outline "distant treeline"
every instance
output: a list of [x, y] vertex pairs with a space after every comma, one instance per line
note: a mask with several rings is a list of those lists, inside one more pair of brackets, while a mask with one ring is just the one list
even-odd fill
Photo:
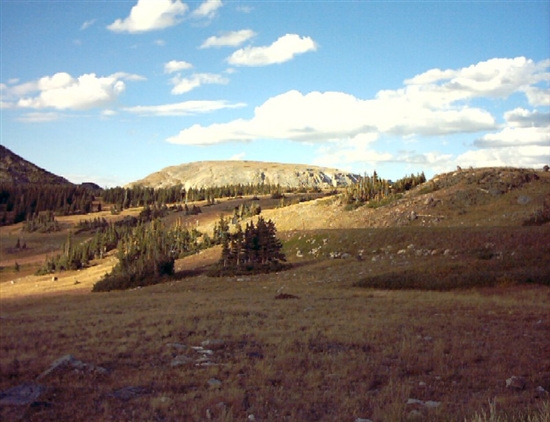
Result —
[[277, 193], [278, 194], [294, 192], [299, 189], [284, 188], [279, 185], [261, 184], [239, 184], [219, 187], [199, 188], [192, 188], [186, 189], [182, 184], [167, 188], [156, 188], [144, 187], [139, 185], [129, 188], [118, 187], [104, 190], [102, 193], [103, 202], [113, 204], [120, 210], [129, 208], [142, 207], [148, 205], [172, 204], [203, 201], [214, 203], [216, 198], [226, 198], [253, 195], [265, 195]]
[[[68, 185], [24, 185], [0, 184], [0, 225], [12, 224], [36, 218], [39, 213], [47, 211], [52, 212], [57, 216], [64, 215], [86, 214], [103, 210], [107, 204], [115, 214], [129, 208], [152, 206], [158, 207], [168, 204], [185, 204], [205, 200], [213, 204], [216, 198], [234, 197], [252, 195], [281, 194], [301, 190], [297, 189], [284, 188], [279, 185], [260, 184], [236, 185], [207, 188], [192, 188], [186, 189], [181, 185], [165, 188], [154, 188], [139, 186], [128, 188], [118, 187], [101, 190], [84, 186]], [[191, 209], [190, 214], [196, 213]], [[301, 191], [308, 190], [304, 187]]]
[[46, 211], [50, 211], [58, 215], [62, 215], [85, 214], [94, 211], [94, 203], [96, 191], [86, 187], [71, 185], [46, 185], [32, 184], [24, 185], [0, 184], [0, 225], [12, 224], [35, 218], [40, 213]]

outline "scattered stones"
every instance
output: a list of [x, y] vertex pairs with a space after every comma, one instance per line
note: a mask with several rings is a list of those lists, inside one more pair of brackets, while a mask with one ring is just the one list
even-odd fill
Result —
[[183, 350], [187, 349], [187, 346], [179, 343], [169, 343], [168, 342], [167, 347], [173, 348], [177, 350]]
[[296, 257], [299, 258], [303, 258], [303, 254], [301, 250], [298, 249], [296, 253]]
[[516, 376], [512, 376], [506, 380], [506, 388], [508, 388], [516, 390], [524, 390], [526, 386], [526, 384], [525, 380], [521, 377]]
[[21, 384], [21, 385], [11, 388], [3, 392], [0, 392], [0, 405], [5, 406], [23, 406], [28, 405], [36, 401], [45, 390], [45, 387], [39, 385], [33, 384]]
[[540, 386], [539, 386], [534, 390], [538, 393], [546, 395], [549, 395], [549, 393], [544, 387]]
[[410, 398], [407, 401], [407, 405], [417, 405], [422, 406], [426, 408], [435, 408], [440, 406], [442, 402], [432, 401], [424, 401], [416, 399]]
[[126, 387], [113, 391], [109, 396], [114, 397], [123, 401], [128, 401], [142, 396], [150, 393], [149, 389], [145, 387], [135, 386]]
[[360, 418], [358, 418], [354, 421], [357, 422], [372, 422], [372, 420], [368, 419]]
[[214, 388], [217, 389], [221, 388], [222, 384], [223, 383], [219, 380], [215, 378], [210, 378], [207, 383], [210, 388]]
[[352, 255], [348, 253], [344, 253], [342, 254], [341, 255], [341, 259], [348, 259], [352, 257]]
[[171, 366], [174, 367], [188, 364], [196, 362], [194, 360], [190, 358], [185, 355], [178, 355], [173, 360], [172, 359]]
[[69, 355], [65, 355], [53, 362], [49, 368], [37, 377], [37, 380], [41, 379], [45, 377], [55, 371], [65, 368], [71, 368], [78, 372], [85, 372], [99, 374], [107, 374], [108, 370], [102, 367], [96, 366], [92, 364], [86, 363], [76, 359], [73, 355], [67, 354]]

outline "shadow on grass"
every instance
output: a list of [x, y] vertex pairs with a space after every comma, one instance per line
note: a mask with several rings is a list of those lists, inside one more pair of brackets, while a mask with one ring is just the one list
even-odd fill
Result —
[[448, 291], [458, 289], [466, 289], [529, 284], [536, 284], [550, 287], [550, 268], [520, 268], [504, 270], [500, 269], [481, 269], [474, 266], [461, 265], [461, 266], [454, 265], [453, 267], [436, 269], [422, 268], [412, 270], [394, 271], [367, 277], [355, 283], [355, 287], [371, 288], [393, 290], [403, 290], [407, 289], [422, 290]]

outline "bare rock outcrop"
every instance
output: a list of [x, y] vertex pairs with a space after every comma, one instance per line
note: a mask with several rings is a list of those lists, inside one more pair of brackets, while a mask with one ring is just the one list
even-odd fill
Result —
[[181, 185], [187, 189], [192, 188], [203, 188], [232, 185], [267, 184], [293, 188], [326, 188], [347, 186], [358, 180], [358, 175], [335, 169], [308, 165], [247, 161], [203, 161], [167, 167], [140, 180], [129, 184], [129, 186], [141, 185], [146, 187], [163, 188]]

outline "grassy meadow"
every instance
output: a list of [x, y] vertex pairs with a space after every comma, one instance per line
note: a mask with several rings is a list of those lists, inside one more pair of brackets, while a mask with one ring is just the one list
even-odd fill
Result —
[[[510, 421], [549, 422], [550, 418], [550, 265], [550, 225], [524, 227], [519, 224], [481, 226], [456, 222], [438, 226], [368, 227], [372, 210], [354, 210], [341, 217], [353, 222], [344, 227], [318, 228], [320, 211], [341, 210], [329, 199], [265, 212], [266, 218], [274, 218], [291, 268], [276, 274], [207, 278], [205, 269], [220, 258], [220, 246], [177, 261], [177, 276], [163, 284], [121, 292], [91, 293], [92, 285], [115, 264], [111, 255], [85, 270], [61, 273], [55, 277], [31, 275], [38, 262], [28, 250], [23, 258], [3, 248], [0, 290], [0, 392], [0, 421], [334, 421]], [[41, 395], [26, 406], [1, 405], [8, 390], [19, 385], [41, 386]], [[225, 209], [233, 209], [229, 200], [200, 215], [199, 227], [207, 227]], [[42, 376], [58, 358], [70, 354], [81, 364], [61, 366]], [[9, 234], [11, 244], [17, 235], [17, 227], [1, 228], [3, 242]], [[35, 237], [33, 250], [45, 255], [48, 243]], [[507, 380], [515, 376], [522, 380], [519, 386], [507, 387]], [[18, 274], [11, 267], [16, 258], [23, 262]], [[469, 214], [477, 223], [480, 216]]]

